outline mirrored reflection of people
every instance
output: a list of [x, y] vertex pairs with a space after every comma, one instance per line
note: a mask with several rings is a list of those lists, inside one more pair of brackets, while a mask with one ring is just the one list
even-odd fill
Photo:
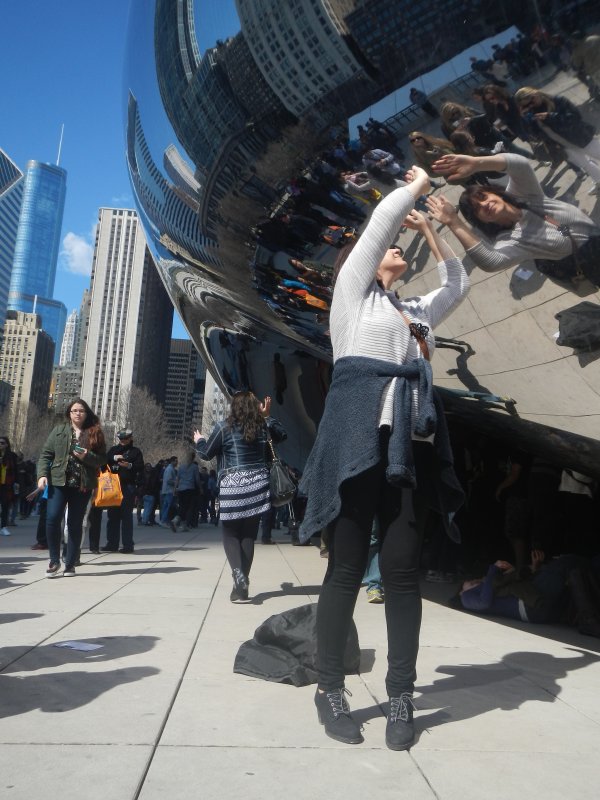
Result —
[[11, 533], [8, 527], [10, 510], [15, 496], [15, 487], [17, 479], [17, 466], [16, 455], [11, 449], [9, 440], [7, 436], [0, 436], [0, 494], [1, 524], [0, 535], [9, 537]]
[[562, 146], [570, 163], [574, 164], [586, 173], [594, 182], [587, 194], [600, 194], [600, 166], [597, 162], [600, 158], [600, 141], [596, 136], [595, 128], [583, 119], [577, 107], [564, 96], [551, 96], [533, 87], [523, 87], [516, 92], [514, 97], [520, 111], [534, 132], [543, 140]]
[[[143, 483], [144, 461], [142, 451], [134, 445], [132, 429], [126, 428], [118, 431], [117, 435], [118, 443], [109, 450], [107, 456], [107, 461], [113, 472], [118, 474], [123, 496], [122, 505], [115, 507], [109, 507], [107, 511], [107, 543], [101, 550], [108, 552], [114, 552], [118, 551], [125, 554], [130, 554], [134, 552], [133, 530], [133, 512], [137, 488]], [[119, 549], [119, 540], [123, 545]]]
[[423, 91], [419, 90], [415, 87], [411, 88], [409, 96], [412, 104], [420, 106], [419, 107], [423, 110], [430, 116], [433, 118], [439, 117], [439, 112], [428, 99], [426, 94]]
[[[354, 607], [367, 562], [373, 518], [378, 514], [381, 536], [380, 567], [385, 594], [388, 629], [388, 672], [385, 685], [391, 701], [385, 740], [391, 749], [407, 749], [413, 742], [412, 702], [421, 615], [418, 573], [423, 531], [414, 522], [413, 487], [434, 492], [444, 507], [461, 505], [462, 493], [451, 469], [442, 476], [449, 481], [441, 488], [440, 462], [451, 464], [451, 455], [443, 446], [445, 427], [442, 413], [437, 415], [432, 391], [430, 357], [435, 346], [433, 330], [465, 297], [469, 284], [463, 265], [422, 214], [412, 210], [416, 199], [430, 188], [426, 171], [414, 166], [405, 177], [411, 183], [388, 194], [376, 208], [366, 229], [354, 247], [345, 249], [339, 258], [330, 319], [334, 364], [333, 377], [317, 437], [299, 488], [309, 498], [300, 533], [303, 542], [329, 525], [329, 564], [319, 599], [317, 619], [317, 659], [318, 687], [315, 698], [319, 719], [329, 737], [351, 744], [363, 742], [359, 726], [351, 716], [346, 696], [343, 656]], [[422, 297], [401, 300], [390, 289], [409, 269], [401, 248], [390, 246], [403, 224], [422, 234], [437, 260], [441, 286]], [[449, 498], [446, 488], [456, 490]]]
[[469, 186], [460, 197], [459, 206], [466, 223], [459, 216], [453, 205], [443, 197], [430, 197], [427, 201], [428, 212], [436, 220], [448, 226], [477, 266], [490, 272], [517, 265], [533, 258], [539, 271], [563, 281], [576, 281], [583, 275], [596, 285], [600, 286], [600, 227], [576, 206], [545, 196], [529, 160], [513, 154], [499, 154], [491, 156], [446, 155], [433, 165], [435, 171], [454, 180], [464, 179], [480, 171], [506, 172], [509, 178], [506, 191], [490, 185]]
[[275, 353], [273, 357], [274, 382], [275, 390], [275, 398], [279, 406], [283, 404], [284, 396], [283, 398], [284, 393], [287, 388], [287, 379], [285, 366], [281, 360], [281, 356], [280, 353]]
[[249, 597], [249, 577], [254, 555], [254, 547], [262, 514], [271, 508], [269, 482], [267, 428], [274, 443], [283, 441], [288, 436], [278, 421], [270, 416], [271, 398], [266, 396], [261, 403], [251, 391], [240, 391], [233, 395], [229, 415], [226, 420], [217, 422], [207, 441], [197, 429], [194, 434], [197, 455], [205, 462], [216, 457], [218, 462], [219, 504], [224, 549], [231, 569], [234, 583], [230, 598], [231, 602], [246, 602]]
[[63, 576], [75, 577], [75, 564], [79, 557], [81, 543], [83, 519], [93, 490], [97, 483], [97, 470], [107, 462], [105, 439], [99, 420], [84, 400], [77, 398], [69, 403], [66, 410], [67, 422], [58, 424], [51, 432], [42, 450], [38, 463], [38, 489], [48, 489], [46, 532], [49, 554], [49, 563], [45, 574], [49, 578], [58, 577], [60, 568], [61, 524], [66, 508], [69, 534]]

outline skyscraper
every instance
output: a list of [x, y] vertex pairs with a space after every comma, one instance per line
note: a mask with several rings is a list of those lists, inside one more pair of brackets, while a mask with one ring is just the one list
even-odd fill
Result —
[[41, 314], [43, 329], [49, 333], [55, 343], [56, 358], [58, 359], [66, 315], [65, 305], [52, 299], [54, 288], [66, 191], [66, 171], [60, 167], [35, 161], [29, 161], [25, 172], [19, 222], [14, 251], [13, 265], [8, 300], [8, 309], [30, 313], [35, 312]]
[[78, 320], [77, 310], [73, 310], [69, 316], [66, 323], [61, 345], [59, 361], [59, 366], [64, 366], [73, 360], [73, 355], [75, 339], [75, 336]]
[[19, 219], [23, 194], [23, 174], [7, 155], [4, 151], [0, 150], [0, 327], [4, 326], [13, 265], [15, 245], [19, 223]]
[[40, 315], [32, 314], [8, 310], [2, 344], [0, 348], [0, 380], [8, 382], [14, 389], [10, 403], [11, 415], [11, 432], [19, 442], [24, 438], [30, 404], [36, 405], [40, 412], [46, 410], [51, 379], [54, 345], [50, 336], [42, 329]]
[[206, 368], [191, 340], [171, 339], [164, 408], [164, 412], [170, 435], [177, 440], [182, 440], [186, 437], [190, 437], [194, 428], [200, 428], [203, 409]]
[[128, 400], [128, 389], [133, 385], [146, 389], [161, 404], [164, 399], [173, 311], [173, 307], [155, 268], [136, 211], [101, 207], [99, 215], [91, 278], [91, 303], [82, 384], [82, 395], [95, 411], [108, 423], [116, 421]]
[[[72, 328], [72, 338], [70, 333], [71, 327], [67, 321], [63, 342], [64, 358], [68, 359], [63, 364], [63, 355], [61, 351], [61, 363], [54, 367], [49, 401], [49, 405], [58, 416], [64, 414], [66, 407], [71, 400], [81, 395], [82, 375], [89, 322], [91, 299], [90, 289], [85, 289], [83, 295], [79, 313], [73, 311], [69, 318], [70, 322], [75, 317], [75, 324]], [[71, 346], [69, 356], [69, 341]]]

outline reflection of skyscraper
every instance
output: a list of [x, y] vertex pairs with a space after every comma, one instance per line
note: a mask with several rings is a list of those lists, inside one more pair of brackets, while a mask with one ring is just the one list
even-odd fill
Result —
[[4, 152], [0, 149], [0, 327], [4, 325], [14, 257], [14, 253], [23, 193], [23, 174]]
[[130, 93], [128, 108], [127, 145], [127, 159], [132, 183], [140, 202], [149, 220], [155, 228], [157, 237], [165, 246], [169, 248], [169, 242], [175, 242], [195, 259], [205, 263], [218, 264], [218, 258], [209, 251], [215, 244], [201, 233], [197, 211], [187, 202], [183, 201], [172, 185], [164, 178], [151, 156], [143, 130], [137, 102]]
[[150, 255], [136, 212], [131, 210], [103, 208], [99, 212], [98, 228], [92, 268], [91, 285], [92, 297], [81, 393], [104, 421], [115, 421], [121, 410], [119, 403], [131, 385], [145, 388], [162, 404], [164, 397], [173, 309]]
[[300, 116], [324, 96], [355, 76], [363, 70], [344, 40], [345, 28], [331, 3], [324, 0], [297, 0], [293, 3], [274, 3], [269, 0], [236, 0], [244, 37], [263, 76], [284, 105], [291, 113]]
[[8, 308], [29, 313], [34, 312], [41, 314], [43, 327], [54, 340], [58, 357], [67, 310], [62, 303], [50, 299], [53, 295], [66, 191], [66, 172], [60, 167], [31, 160], [26, 167], [19, 224], [14, 251], [13, 268], [9, 292]]

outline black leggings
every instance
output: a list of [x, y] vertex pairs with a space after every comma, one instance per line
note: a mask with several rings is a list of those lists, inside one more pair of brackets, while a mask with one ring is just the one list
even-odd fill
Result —
[[255, 515], [250, 517], [233, 520], [222, 521], [223, 546], [231, 569], [240, 569], [247, 578], [250, 572], [254, 555], [254, 546], [258, 531], [261, 515]]
[[[419, 499], [418, 492], [391, 486], [384, 477], [388, 459], [383, 458], [376, 466], [343, 483], [341, 487], [342, 508], [339, 516], [330, 527], [329, 562], [318, 604], [317, 621], [317, 664], [319, 688], [327, 691], [344, 686], [343, 656], [356, 600], [366, 566], [374, 514], [378, 515], [381, 535], [380, 566], [385, 596], [385, 609], [388, 639], [388, 669], [386, 684], [388, 695], [396, 697], [403, 692], [413, 692], [421, 621], [421, 600], [419, 584], [419, 566], [422, 543], [422, 526], [417, 526], [414, 511]], [[417, 462], [417, 452], [432, 446], [424, 443], [414, 447]], [[386, 435], [381, 433], [382, 454], [386, 452]]]

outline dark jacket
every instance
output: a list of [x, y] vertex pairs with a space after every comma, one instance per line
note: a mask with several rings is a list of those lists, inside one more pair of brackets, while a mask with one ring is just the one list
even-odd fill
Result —
[[[341, 508], [340, 485], [346, 480], [362, 473], [380, 461], [378, 429], [382, 395], [391, 378], [397, 377], [394, 399], [394, 418], [388, 449], [388, 464], [386, 476], [389, 483], [403, 487], [415, 488], [417, 483], [412, 444], [412, 432], [422, 437], [435, 433], [434, 444], [438, 459], [438, 469], [424, 487], [427, 504], [442, 515], [449, 535], [456, 540], [460, 539], [458, 531], [450, 522], [452, 514], [463, 504], [463, 493], [453, 470], [451, 451], [441, 403], [433, 391], [431, 365], [423, 358], [403, 365], [381, 360], [362, 357], [344, 357], [337, 361], [315, 444], [308, 459], [299, 489], [309, 497], [299, 536], [304, 542], [338, 517]], [[412, 427], [412, 381], [419, 381], [419, 415]]]
[[5, 501], [12, 501], [14, 494], [14, 487], [15, 483], [18, 483], [18, 467], [15, 453], [9, 450], [5, 455], [5, 461], [4, 465], [6, 469], [5, 474], [5, 480], [3, 484], [0, 484], [0, 492]]
[[[259, 431], [256, 440], [252, 442], [246, 442], [241, 431], [236, 428], [230, 428], [225, 420], [216, 424], [208, 440], [200, 439], [196, 445], [196, 451], [202, 460], [208, 461], [216, 456], [218, 461], [218, 475], [219, 481], [224, 473], [232, 471], [237, 468], [257, 468], [266, 464], [270, 459], [270, 453], [267, 444], [266, 428]], [[269, 416], [265, 421], [271, 435], [273, 442], [282, 442], [288, 437], [280, 422]]]
[[[122, 487], [129, 486], [142, 486], [144, 479], [144, 461], [142, 451], [132, 444], [127, 446], [119, 444], [111, 447], [107, 454], [107, 462], [113, 472], [117, 473]], [[115, 461], [115, 455], [122, 455], [124, 461], [131, 464], [131, 468], [119, 467], [117, 461]]]
[[[38, 479], [45, 476], [51, 485], [60, 486], [66, 486], [66, 470], [71, 450], [72, 430], [70, 423], [63, 423], [56, 426], [51, 432], [43, 448], [38, 462], [37, 471]], [[105, 451], [93, 452], [89, 449], [83, 460], [81, 474], [82, 478], [81, 487], [84, 491], [96, 488], [98, 468], [108, 463]]]
[[[595, 135], [595, 130], [593, 126], [583, 120], [579, 111], [575, 105], [565, 97], [557, 96], [551, 98], [556, 108], [541, 125], [535, 120], [531, 121], [530, 125], [543, 140], [551, 139], [544, 130], [545, 126], [550, 129], [568, 142], [577, 147], [586, 147]], [[537, 113], [533, 109], [533, 114]]]

